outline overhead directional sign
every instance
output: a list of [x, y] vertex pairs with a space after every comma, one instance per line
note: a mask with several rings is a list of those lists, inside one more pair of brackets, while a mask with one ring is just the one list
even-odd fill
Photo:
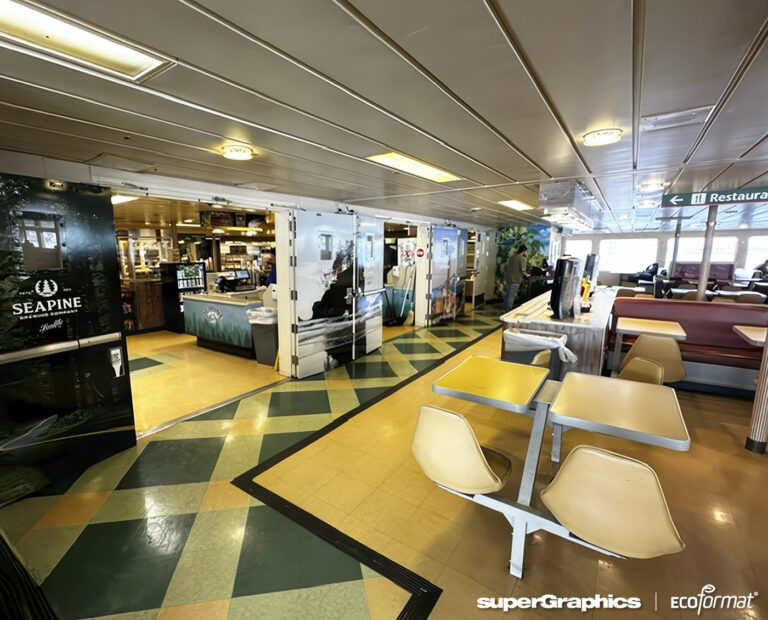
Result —
[[671, 208], [676, 207], [747, 203], [762, 202], [768, 202], [768, 187], [752, 187], [747, 188], [689, 193], [664, 194], [662, 198], [661, 207]]

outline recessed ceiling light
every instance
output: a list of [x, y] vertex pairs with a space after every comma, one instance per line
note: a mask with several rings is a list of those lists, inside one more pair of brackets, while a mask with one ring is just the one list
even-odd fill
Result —
[[137, 80], [168, 62], [108, 37], [66, 19], [13, 0], [0, 0], [0, 39], [3, 45], [27, 54], [53, 56], [133, 80]]
[[184, 219], [183, 222], [186, 223], [191, 223], [195, 220], [191, 219]]
[[621, 215], [616, 219], [621, 220], [625, 220], [629, 219], [629, 216], [625, 214]]
[[113, 205], [119, 204], [136, 200], [139, 197], [135, 196], [118, 195], [116, 194], [111, 196], [111, 201]]
[[640, 185], [639, 189], [641, 193], [649, 193], [661, 191], [665, 188], [666, 184], [663, 182], [648, 182]]
[[226, 232], [222, 229], [218, 228], [212, 230], [212, 233], [217, 234], [223, 234]]
[[45, 182], [47, 188], [54, 191], [62, 191], [66, 189], [66, 184], [64, 181], [52, 179], [47, 179]]
[[482, 209], [479, 207], [473, 207], [469, 210], [472, 212], [478, 212]]
[[622, 134], [622, 130], [617, 128], [605, 128], [589, 132], [583, 135], [583, 141], [585, 146], [599, 146], [611, 144], [620, 141]]
[[369, 156], [365, 159], [405, 172], [440, 183], [460, 180], [460, 178], [448, 172], [402, 154], [394, 152]]
[[530, 210], [534, 208], [529, 205], [523, 203], [517, 200], [508, 200], [504, 201], [500, 201], [497, 203], [513, 209], [521, 211]]
[[253, 149], [245, 145], [237, 144], [227, 144], [222, 147], [223, 155], [225, 158], [233, 160], [249, 160], [253, 158], [254, 154]]
[[635, 204], [638, 209], [649, 209], [654, 208], [660, 204], [658, 200], [649, 199], [645, 199], [640, 201]]

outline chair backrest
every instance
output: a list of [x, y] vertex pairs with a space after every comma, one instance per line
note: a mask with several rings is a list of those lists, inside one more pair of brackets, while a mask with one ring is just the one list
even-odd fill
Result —
[[656, 361], [649, 359], [640, 357], [636, 357], [629, 360], [618, 375], [618, 378], [628, 380], [659, 385], [663, 385], [664, 381], [664, 368], [662, 364]]
[[486, 493], [498, 491], [504, 484], [492, 470], [485, 457], [470, 425], [464, 417], [456, 413], [430, 406], [424, 405], [420, 410], [411, 447], [412, 453], [426, 475], [436, 483], [459, 492], [471, 494]]
[[636, 293], [633, 289], [623, 288], [619, 288], [616, 293], [616, 297], [634, 297]]
[[637, 293], [633, 296], [636, 298], [643, 298], [650, 299], [654, 298], [654, 294], [642, 293]]
[[736, 303], [736, 299], [733, 297], [715, 296], [712, 300], [713, 302], [720, 303]]
[[696, 285], [688, 283], [682, 283], [677, 286], [677, 288], [686, 289], [696, 289], [697, 287]]
[[763, 296], [758, 293], [742, 293], [737, 297], [736, 301], [739, 303], [748, 303], [761, 304], [765, 302]]
[[682, 299], [683, 300], [696, 300], [697, 298], [697, 292], [695, 291], [690, 291], [692, 292], [687, 292], [683, 294]]
[[729, 291], [744, 291], [746, 287], [731, 285], [721, 285], [723, 286], [719, 286], [720, 290]]

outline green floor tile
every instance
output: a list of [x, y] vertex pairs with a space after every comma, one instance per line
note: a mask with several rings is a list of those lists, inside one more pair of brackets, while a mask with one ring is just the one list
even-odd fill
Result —
[[355, 391], [360, 405], [366, 405], [375, 398], [379, 396], [391, 388], [387, 387], [374, 387], [372, 388], [356, 388]]
[[312, 434], [313, 431], [305, 431], [303, 432], [281, 433], [265, 435], [262, 440], [260, 453], [258, 459], [258, 463], [261, 463], [282, 451], [299, 442], [299, 441]]
[[438, 349], [426, 342], [404, 342], [402, 343], [395, 343], [396, 348], [402, 353], [406, 355], [416, 353], [437, 353]]
[[212, 438], [154, 441], [149, 443], [119, 483], [117, 489], [124, 489], [173, 484], [178, 484], [209, 481], [224, 442], [223, 438]]
[[146, 610], [135, 612], [131, 612], [120, 614], [113, 614], [106, 616], [100, 616], [96, 618], [92, 617], [83, 620], [156, 620], [160, 612], [160, 609], [153, 609], [151, 610]]
[[208, 482], [186, 484], [157, 486], [113, 491], [93, 518], [92, 523], [108, 522], [124, 520], [133, 520], [151, 517], [180, 514], [196, 513], [200, 506], [204, 495], [208, 487]]
[[409, 359], [409, 363], [419, 372], [435, 366], [439, 363], [439, 360], [431, 359]]
[[331, 411], [326, 390], [318, 391], [272, 392], [268, 412], [268, 416], [283, 416], [328, 413]]
[[442, 339], [457, 338], [468, 338], [469, 334], [464, 331], [449, 327], [437, 327], [429, 330], [430, 332]]
[[196, 515], [176, 515], [142, 520], [124, 521], [91, 525], [87, 527], [43, 584], [43, 590], [57, 613], [62, 620], [154, 609], [160, 607]]
[[349, 378], [353, 380], [357, 379], [372, 378], [395, 377], [396, 373], [392, 369], [386, 361], [378, 362], [373, 362], [357, 361], [346, 365], [347, 371]]
[[129, 368], [130, 372], [133, 372], [160, 365], [163, 363], [147, 357], [137, 357], [139, 358], [129, 359]]
[[237, 401], [218, 407], [206, 413], [194, 417], [194, 420], [200, 421], [205, 420], [226, 420], [233, 419], [237, 412], [240, 401]]
[[296, 523], [267, 507], [250, 508], [233, 593], [234, 597], [297, 589], [336, 583], [361, 580], [362, 576], [359, 563], [328, 543], [317, 537]]

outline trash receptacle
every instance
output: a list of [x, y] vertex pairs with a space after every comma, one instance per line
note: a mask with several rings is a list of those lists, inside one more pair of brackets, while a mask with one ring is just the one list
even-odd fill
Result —
[[550, 351], [549, 361], [550, 379], [559, 380], [561, 375], [561, 365], [563, 361], [575, 361], [575, 356], [565, 348], [567, 341], [567, 335], [543, 331], [515, 328], [509, 328], [503, 332], [505, 360], [523, 364], [530, 364], [534, 362], [534, 358], [545, 359], [544, 353]]
[[277, 315], [275, 308], [259, 308], [247, 311], [248, 319], [251, 325], [253, 344], [257, 362], [272, 366], [275, 364], [278, 348]]

